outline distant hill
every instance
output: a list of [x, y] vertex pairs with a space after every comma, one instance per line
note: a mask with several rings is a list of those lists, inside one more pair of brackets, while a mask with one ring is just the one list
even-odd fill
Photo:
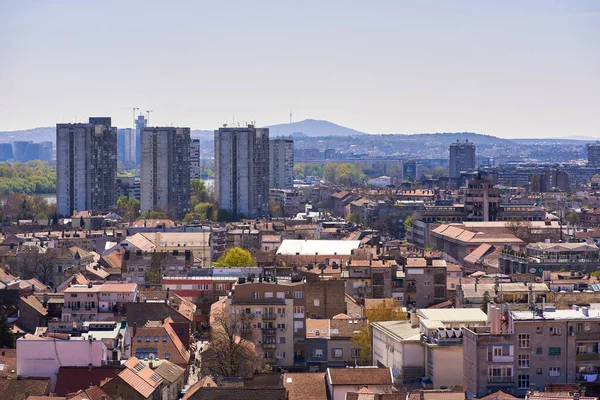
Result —
[[285, 124], [266, 126], [270, 131], [270, 137], [285, 136], [289, 136], [295, 133], [301, 133], [305, 136], [312, 137], [337, 136], [347, 136], [366, 135], [367, 133], [359, 131], [332, 123], [332, 122], [322, 120], [306, 119], [306, 120]]
[[56, 127], [40, 127], [31, 129], [14, 131], [6, 131], [0, 132], [0, 142], [9, 142], [22, 140], [23, 141], [34, 141], [32, 142], [50, 141], [54, 142], [56, 138]]
[[409, 140], [426, 141], [434, 141], [445, 147], [449, 146], [452, 142], [469, 140], [477, 145], [494, 145], [513, 146], [517, 144], [509, 139], [505, 139], [494, 136], [469, 132], [447, 132], [443, 133], [431, 133], [413, 134], [397, 135], [403, 137]]

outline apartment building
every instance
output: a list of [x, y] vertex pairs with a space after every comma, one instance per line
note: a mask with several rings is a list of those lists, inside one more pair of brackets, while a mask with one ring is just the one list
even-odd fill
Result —
[[548, 384], [564, 384], [594, 382], [598, 379], [600, 364], [600, 352], [598, 346], [600, 339], [600, 310], [576, 306], [568, 310], [557, 310], [553, 307], [540, 305], [533, 311], [506, 311], [494, 305], [488, 308], [489, 326], [471, 328], [463, 330], [464, 350], [464, 379], [463, 386], [469, 398], [481, 397], [498, 390], [521, 397], [533, 388], [541, 390]]
[[460, 385], [463, 379], [462, 365], [463, 355], [463, 330], [467, 327], [485, 326], [487, 322], [487, 315], [481, 309], [424, 309], [411, 313], [411, 321], [384, 322], [373, 323], [373, 337], [372, 348], [374, 365], [392, 368], [393, 374], [403, 380], [422, 378], [422, 383], [426, 389], [442, 389], [449, 388], [455, 385]]
[[494, 187], [492, 182], [479, 176], [468, 180], [465, 190], [465, 203], [466, 220], [471, 221], [495, 221], [500, 210], [500, 189]]
[[464, 142], [457, 141], [456, 143], [452, 143], [449, 148], [449, 178], [459, 178], [462, 172], [472, 172], [475, 168], [476, 161], [475, 154], [475, 145], [467, 140]]
[[306, 365], [306, 318], [321, 319], [331, 318], [338, 314], [346, 312], [346, 305], [343, 281], [295, 282], [254, 281], [241, 278], [234, 287], [233, 292], [224, 302], [224, 307], [236, 309], [254, 316], [254, 335], [263, 351], [265, 357], [275, 366]]
[[351, 259], [346, 264], [346, 266], [341, 273], [342, 278], [346, 284], [346, 292], [356, 299], [375, 298], [388, 298], [392, 297], [392, 276], [399, 268], [397, 264], [394, 260], [365, 260]]
[[191, 139], [190, 150], [190, 179], [200, 179], [200, 139]]
[[90, 283], [86, 285], [72, 284], [64, 290], [64, 306], [62, 312], [62, 322], [71, 322], [97, 321], [113, 317], [116, 315], [124, 313], [125, 304], [136, 301], [138, 289], [136, 283], [114, 283], [94, 284]]
[[143, 128], [141, 139], [141, 166], [140, 170], [141, 184], [141, 212], [146, 212], [162, 208], [178, 218], [182, 218], [185, 214], [190, 212], [190, 128], [162, 127]]
[[168, 360], [173, 363], [183, 368], [187, 368], [190, 360], [190, 353], [179, 338], [172, 326], [173, 321], [170, 317], [159, 321], [148, 321], [142, 326], [134, 326], [132, 333], [132, 355], [140, 359], [149, 359], [156, 358]]
[[269, 152], [270, 154], [269, 161], [269, 188], [289, 189], [293, 189], [294, 173], [294, 143], [293, 139], [277, 138], [270, 140]]
[[74, 211], [88, 210], [94, 213], [112, 210], [116, 206], [117, 196], [116, 176], [117, 166], [117, 128], [111, 126], [111, 117], [90, 117], [88, 123], [68, 124], [57, 124], [56, 129], [57, 157], [56, 175], [57, 183], [57, 214], [64, 216], [71, 216]]
[[215, 131], [214, 141], [215, 145], [215, 198], [220, 208], [228, 211], [234, 215], [242, 215], [249, 218], [265, 217], [268, 215], [269, 189], [269, 130], [265, 128], [256, 128], [252, 125], [243, 128], [223, 127]]
[[447, 300], [447, 265], [445, 260], [441, 260], [428, 258], [418, 258], [407, 258], [404, 268], [404, 304], [408, 306], [413, 306], [419, 308], [426, 308], [432, 305], [440, 303]]

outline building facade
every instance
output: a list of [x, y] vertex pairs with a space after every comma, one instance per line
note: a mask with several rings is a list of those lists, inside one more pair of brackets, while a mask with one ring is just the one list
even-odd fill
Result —
[[588, 157], [588, 166], [593, 167], [600, 167], [600, 142], [595, 142], [597, 143], [592, 143], [587, 145]]
[[293, 189], [294, 173], [294, 143], [292, 139], [277, 138], [270, 141], [270, 146], [269, 151], [270, 155], [269, 188], [289, 189]]
[[117, 166], [117, 128], [111, 126], [111, 119], [107, 117], [89, 117], [89, 123], [67, 124], [57, 124], [57, 211], [59, 215], [70, 216], [75, 211], [89, 210], [93, 213], [111, 210], [116, 206], [117, 194], [116, 176]]
[[220, 208], [228, 211], [236, 216], [242, 215], [249, 218], [266, 217], [268, 213], [269, 193], [269, 130], [265, 128], [256, 128], [252, 125], [243, 128], [223, 127], [215, 132], [215, 196]]
[[457, 142], [450, 145], [449, 152], [450, 153], [449, 160], [449, 178], [459, 178], [462, 172], [469, 172], [475, 170], [475, 145], [467, 140], [464, 142], [459, 142], [457, 139]]
[[144, 128], [142, 132], [141, 187], [141, 212], [148, 212], [161, 207], [167, 209], [169, 213], [180, 218], [190, 211], [190, 128], [163, 127]]
[[117, 143], [117, 158], [120, 163], [127, 169], [131, 169], [136, 167], [136, 162], [137, 152], [135, 130], [131, 128], [118, 129]]
[[190, 150], [190, 179], [200, 179], [200, 139], [191, 139]]

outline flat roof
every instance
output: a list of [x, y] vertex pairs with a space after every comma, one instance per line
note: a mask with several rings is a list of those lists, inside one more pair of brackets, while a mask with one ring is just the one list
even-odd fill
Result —
[[362, 242], [358, 240], [307, 240], [285, 239], [281, 244], [277, 251], [277, 255], [322, 255], [351, 255], [353, 250], [357, 249]]

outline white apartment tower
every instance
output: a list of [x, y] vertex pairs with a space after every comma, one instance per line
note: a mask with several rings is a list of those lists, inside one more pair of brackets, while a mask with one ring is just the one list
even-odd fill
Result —
[[63, 124], [57, 124], [56, 131], [57, 155], [57, 214], [64, 216], [71, 216], [74, 211], [81, 211], [88, 210], [94, 213], [108, 211], [114, 209], [117, 199], [116, 173], [117, 169], [117, 128], [111, 126], [111, 117], [89, 117], [89, 123]]
[[270, 188], [287, 189], [293, 189], [294, 173], [294, 143], [292, 139], [277, 138], [270, 141], [270, 147], [269, 149], [270, 157], [269, 184]]
[[166, 210], [171, 215], [181, 218], [190, 211], [190, 128], [162, 127], [145, 127], [141, 133], [141, 166], [140, 170], [141, 184], [141, 211], [146, 212], [159, 209]]
[[200, 179], [200, 139], [191, 139], [190, 156], [190, 179]]
[[237, 217], [243, 216], [250, 218], [266, 217], [268, 213], [269, 193], [269, 130], [265, 128], [255, 128], [252, 124], [245, 127], [223, 127], [215, 131], [215, 196], [220, 208], [230, 212]]

